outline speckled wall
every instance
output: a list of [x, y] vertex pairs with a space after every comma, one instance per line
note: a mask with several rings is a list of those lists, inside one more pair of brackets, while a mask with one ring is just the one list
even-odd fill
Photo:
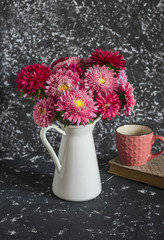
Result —
[[[1, 151], [6, 151], [12, 153], [10, 154], [46, 151], [39, 138], [40, 127], [36, 126], [32, 118], [33, 102], [29, 100], [21, 99], [16, 91], [16, 85], [14, 81], [18, 72], [23, 67], [27, 65], [42, 62], [49, 66], [54, 59], [65, 56], [79, 56], [87, 57], [94, 49], [115, 50], [120, 51], [124, 56], [127, 62], [126, 66], [129, 80], [135, 86], [135, 97], [137, 101], [132, 117], [121, 115], [110, 121], [100, 121], [95, 128], [94, 133], [97, 153], [100, 158], [107, 157], [110, 151], [115, 151], [114, 133], [116, 126], [126, 123], [138, 122], [152, 125], [157, 134], [164, 135], [164, 105], [163, 56], [163, 42], [164, 42], [162, 25], [164, 18], [164, 0], [137, 1], [121, 0], [114, 1], [110, 0], [93, 1], [85, 0], [63, 1], [65, 0], [40, 0], [34, 1], [26, 0], [22, 1], [12, 0], [2, 0], [0, 11], [1, 28], [0, 49], [1, 73], [0, 84], [0, 137], [1, 141], [0, 146]], [[56, 133], [49, 133], [55, 146], [59, 147], [60, 136]], [[160, 145], [160, 143], [154, 147], [157, 151]]]

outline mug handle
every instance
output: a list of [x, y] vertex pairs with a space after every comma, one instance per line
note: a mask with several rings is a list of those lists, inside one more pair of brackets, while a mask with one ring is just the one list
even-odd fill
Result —
[[[164, 137], [159, 135], [154, 135], [152, 139], [152, 146], [154, 144], [156, 140], [159, 140], [163, 142], [164, 144]], [[164, 153], [164, 147], [160, 152], [153, 154], [150, 153], [150, 155], [148, 159], [148, 161], [159, 156], [163, 153]]]

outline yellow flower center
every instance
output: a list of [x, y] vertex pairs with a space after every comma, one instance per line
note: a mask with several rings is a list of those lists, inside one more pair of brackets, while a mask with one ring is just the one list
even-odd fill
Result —
[[45, 113], [45, 109], [43, 109], [45, 108], [41, 109], [40, 113], [43, 115]]
[[101, 84], [103, 84], [107, 81], [105, 79], [101, 78], [100, 77], [99, 82]]
[[106, 109], [107, 108], [111, 106], [110, 105], [112, 104], [109, 103], [105, 104]]
[[65, 91], [69, 89], [68, 85], [66, 83], [62, 83], [64, 84], [61, 84], [60, 89], [61, 91], [65, 90]]
[[85, 105], [83, 100], [82, 99], [78, 99], [76, 100], [75, 101], [75, 105], [78, 107], [84, 107], [84, 105]]

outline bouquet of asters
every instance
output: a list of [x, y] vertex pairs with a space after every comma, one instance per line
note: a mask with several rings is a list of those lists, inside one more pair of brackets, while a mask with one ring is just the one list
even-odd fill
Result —
[[62, 123], [66, 126], [71, 125], [85, 125], [94, 121], [97, 117], [101, 117], [103, 119], [110, 119], [116, 117], [122, 110], [126, 116], [131, 114], [135, 103], [133, 92], [133, 86], [128, 81], [125, 65], [126, 63], [122, 54], [116, 51], [111, 51], [97, 50], [92, 53], [90, 57], [85, 58], [75, 57], [65, 57], [54, 61], [50, 68], [42, 63], [40, 64], [29, 65], [25, 67], [19, 72], [15, 81], [17, 84], [17, 91], [21, 91], [21, 96], [28, 97], [35, 101], [33, 116], [35, 123], [41, 127], [46, 127], [52, 124], [56, 120]]

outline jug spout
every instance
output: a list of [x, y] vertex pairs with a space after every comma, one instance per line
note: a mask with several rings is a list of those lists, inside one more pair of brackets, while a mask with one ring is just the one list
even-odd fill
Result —
[[52, 147], [48, 141], [46, 137], [46, 132], [50, 129], [54, 129], [58, 131], [60, 133], [64, 135], [66, 135], [66, 132], [64, 131], [55, 124], [52, 124], [52, 125], [45, 128], [42, 128], [40, 132], [40, 137], [42, 141], [42, 142], [47, 149], [51, 157], [54, 162], [56, 168], [59, 174], [61, 171], [62, 166], [60, 162], [60, 161], [57, 156], [55, 152]]

